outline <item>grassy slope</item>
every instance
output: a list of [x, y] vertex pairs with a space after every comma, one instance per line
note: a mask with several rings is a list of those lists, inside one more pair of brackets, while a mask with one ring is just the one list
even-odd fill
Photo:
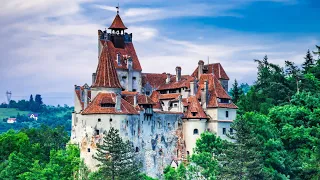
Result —
[[9, 118], [11, 116], [16, 117], [18, 113], [21, 115], [26, 115], [31, 112], [27, 111], [21, 111], [17, 109], [13, 108], [0, 108], [0, 120], [2, 120], [4, 118]]

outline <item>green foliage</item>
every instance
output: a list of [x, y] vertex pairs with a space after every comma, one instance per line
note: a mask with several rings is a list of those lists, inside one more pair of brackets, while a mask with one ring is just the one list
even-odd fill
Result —
[[231, 90], [230, 89], [230, 93], [232, 98], [233, 103], [237, 104], [238, 101], [240, 97], [243, 93], [242, 88], [238, 86], [238, 83], [236, 79], [235, 80], [235, 81]]
[[0, 168], [0, 179], [23, 179], [27, 180], [38, 179], [61, 179], [65, 180], [73, 179], [74, 175], [79, 171], [80, 157], [79, 149], [73, 145], [69, 145], [65, 148], [69, 137], [62, 127], [53, 129], [43, 126], [39, 129], [27, 129], [16, 132], [10, 129], [7, 133], [0, 134], [0, 155], [1, 159]]
[[302, 65], [303, 71], [306, 73], [308, 73], [310, 70], [315, 64], [315, 60], [314, 60], [312, 55], [310, 51], [311, 50], [308, 50], [304, 59], [305, 59], [304, 63]]
[[106, 179], [122, 179], [120, 180], [141, 179], [140, 172], [140, 162], [136, 159], [134, 151], [131, 146], [132, 145], [128, 142], [123, 141], [119, 134], [119, 130], [112, 127], [109, 131], [104, 133], [103, 142], [102, 146], [98, 144], [97, 154], [93, 157], [101, 163], [98, 165], [99, 169], [98, 174], [102, 177]]
[[165, 180], [183, 180], [187, 179], [187, 170], [183, 163], [180, 163], [178, 167], [177, 168], [177, 169], [172, 168], [171, 166], [167, 166], [164, 170], [164, 176]]

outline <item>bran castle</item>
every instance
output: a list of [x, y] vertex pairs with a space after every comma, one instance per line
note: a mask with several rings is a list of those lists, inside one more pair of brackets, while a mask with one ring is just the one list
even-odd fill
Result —
[[169, 165], [175, 167], [189, 155], [193, 153], [196, 141], [204, 131], [214, 132], [223, 139], [227, 139], [226, 133], [234, 133], [230, 126], [236, 116], [237, 105], [233, 104], [228, 93], [228, 77], [220, 63], [206, 64], [200, 60], [192, 75], [182, 75], [182, 67], [175, 67], [176, 74], [164, 73], [160, 74], [152, 73], [142, 73], [142, 68], [132, 42], [132, 35], [125, 32], [126, 28], [118, 13], [109, 28], [110, 32], [98, 30], [98, 38], [99, 60], [96, 72], [92, 74], [92, 83], [90, 87], [87, 83], [82, 86], [75, 85], [74, 93], [75, 97], [74, 111], [72, 115], [72, 124], [71, 143], [78, 144], [81, 151], [81, 157], [90, 170], [95, 170], [98, 162], [92, 157], [96, 152], [98, 142], [102, 144], [103, 133], [113, 127], [118, 129], [121, 137], [131, 142], [137, 156], [143, 163], [143, 169], [150, 177], [161, 177], [164, 168]]

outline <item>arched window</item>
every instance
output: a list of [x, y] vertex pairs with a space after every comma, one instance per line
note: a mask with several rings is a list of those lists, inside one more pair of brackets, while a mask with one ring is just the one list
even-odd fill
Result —
[[198, 129], [194, 129], [193, 133], [194, 135], [198, 135], [199, 134]]

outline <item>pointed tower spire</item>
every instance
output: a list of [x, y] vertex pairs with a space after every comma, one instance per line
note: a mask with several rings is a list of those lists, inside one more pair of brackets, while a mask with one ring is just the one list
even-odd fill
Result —
[[108, 52], [108, 48], [105, 46], [103, 46], [103, 47], [100, 58], [99, 59], [99, 63], [97, 68], [95, 81], [92, 87], [96, 87], [113, 88], [121, 88], [121, 87], [117, 74], [116, 70], [114, 66], [114, 61], [113, 63], [109, 50]]
[[117, 12], [118, 15], [119, 13], [119, 8], [120, 10], [119, 2], [117, 8], [116, 6]]
[[124, 25], [124, 24], [119, 14], [119, 8], [120, 10], [119, 3], [117, 7], [116, 6], [117, 12], [117, 14], [113, 21], [111, 25], [108, 29], [117, 30], [124, 30], [128, 28]]

